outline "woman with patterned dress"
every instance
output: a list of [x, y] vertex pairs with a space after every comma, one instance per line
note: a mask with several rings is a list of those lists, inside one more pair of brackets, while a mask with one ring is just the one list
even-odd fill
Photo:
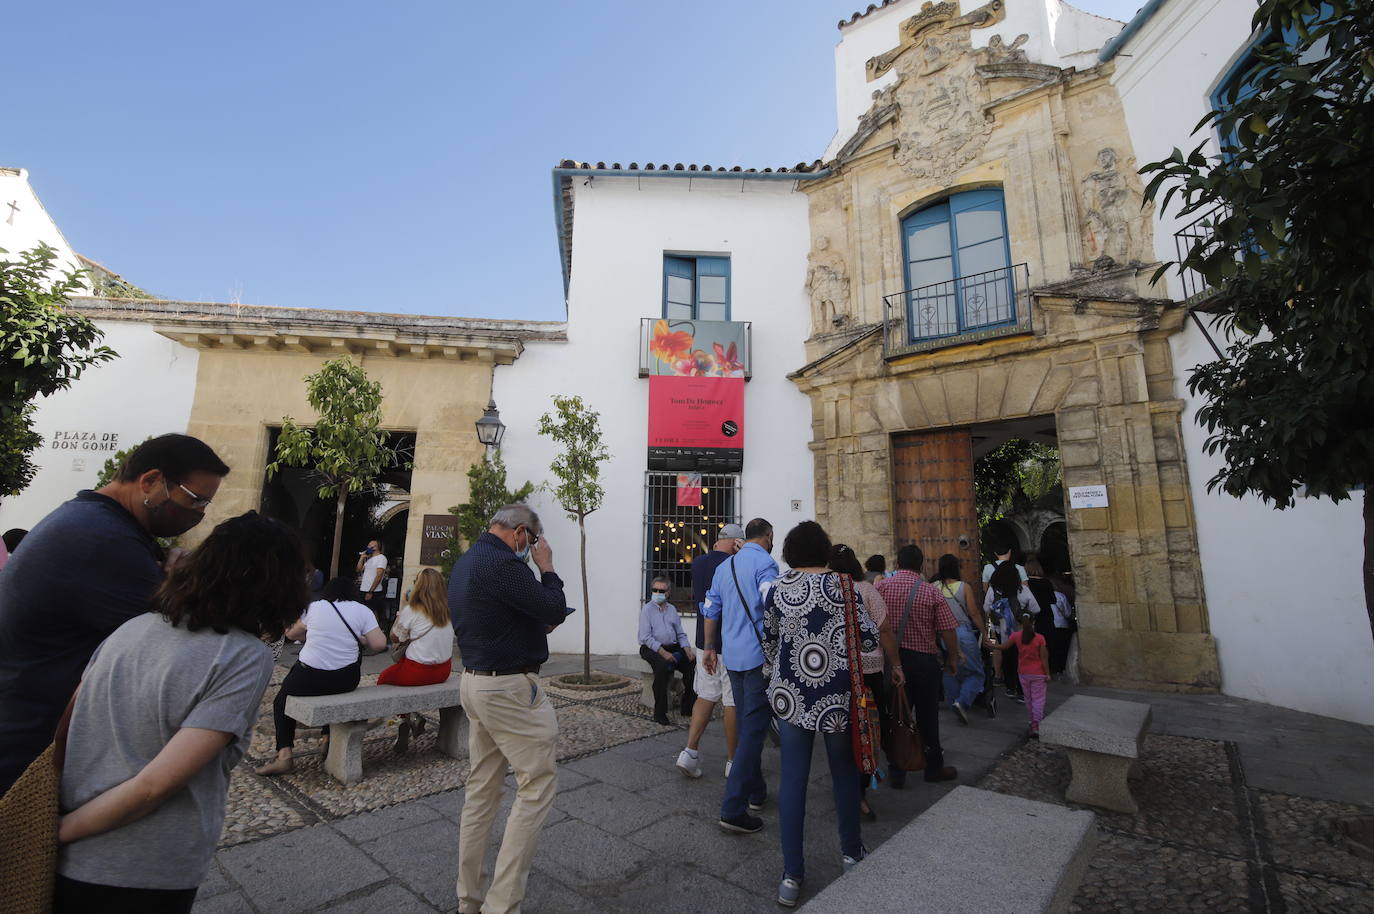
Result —
[[[784, 868], [777, 901], [784, 906], [796, 905], [804, 877], [803, 830], [812, 751], [817, 732], [822, 737], [828, 758], [844, 871], [857, 864], [866, 853], [861, 840], [859, 775], [853, 754], [850, 730], [851, 675], [845, 618], [844, 577], [826, 568], [832, 542], [818, 523], [806, 520], [789, 531], [783, 545], [783, 559], [792, 569], [781, 576], [770, 591], [764, 606], [765, 652], [773, 666], [768, 691], [773, 712], [779, 720], [781, 743], [781, 784], [779, 792], [779, 818]], [[879, 644], [879, 632], [857, 595], [860, 651], [873, 651]]]

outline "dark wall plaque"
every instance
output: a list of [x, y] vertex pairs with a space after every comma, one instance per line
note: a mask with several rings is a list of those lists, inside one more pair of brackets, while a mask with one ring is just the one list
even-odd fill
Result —
[[456, 534], [456, 518], [450, 514], [424, 515], [421, 543], [420, 565], [440, 565], [443, 551], [448, 547], [449, 538]]

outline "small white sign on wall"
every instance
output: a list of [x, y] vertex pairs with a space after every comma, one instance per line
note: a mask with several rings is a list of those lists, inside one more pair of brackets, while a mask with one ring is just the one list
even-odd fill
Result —
[[1069, 486], [1070, 509], [1074, 509], [1104, 507], [1108, 506], [1107, 488], [1104, 484], [1094, 486]]

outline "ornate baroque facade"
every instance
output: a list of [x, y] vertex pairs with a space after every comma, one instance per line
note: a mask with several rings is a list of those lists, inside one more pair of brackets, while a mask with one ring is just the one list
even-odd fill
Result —
[[[808, 279], [813, 314], [806, 365], [791, 376], [812, 401], [817, 519], [839, 539], [886, 554], [921, 532], [903, 506], [922, 502], [896, 471], [896, 442], [1034, 417], [1052, 419], [1062, 456], [1065, 486], [1106, 485], [1109, 505], [1065, 511], [1079, 597], [1082, 675], [1095, 684], [1212, 691], [1221, 683], [1205, 602], [1168, 338], [1182, 327], [1184, 312], [1153, 293], [1151, 224], [1109, 64], [1080, 69], [1031, 61], [1023, 48], [1031, 36], [995, 32], [1007, 15], [1002, 0], [969, 11], [954, 2], [928, 3], [900, 22], [896, 46], [866, 62], [869, 80], [888, 79], [822, 179], [806, 182], [812, 237]], [[976, 190], [1001, 191], [1009, 256], [1018, 305], [1015, 319], [981, 332], [961, 331], [922, 340], [915, 298], [901, 293], [913, 283], [903, 219], [953, 195]], [[958, 545], [967, 578], [976, 578], [977, 541]], [[928, 554], [956, 546], [922, 542]]]

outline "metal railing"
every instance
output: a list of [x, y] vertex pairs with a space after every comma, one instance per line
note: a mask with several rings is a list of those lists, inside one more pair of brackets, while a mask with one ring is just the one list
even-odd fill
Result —
[[645, 474], [643, 513], [643, 551], [642, 574], [646, 599], [650, 581], [657, 576], [667, 577], [672, 584], [671, 600], [681, 612], [695, 612], [692, 600], [691, 560], [709, 550], [717, 539], [721, 524], [740, 523], [741, 479], [740, 474], [702, 474], [685, 481], [693, 490], [690, 498], [683, 498], [678, 473], [651, 472]]
[[[1218, 206], [1204, 213], [1174, 234], [1177, 259], [1181, 265], [1195, 249], [1204, 257], [1219, 246], [1214, 227], [1230, 213], [1226, 207]], [[1179, 276], [1183, 292], [1182, 301], [1191, 302], [1204, 298], [1211, 290], [1211, 286], [1203, 274], [1196, 270], [1180, 266]]]
[[1030, 331], [1032, 314], [1028, 264], [1022, 263], [996, 270], [964, 276], [884, 296], [885, 316], [884, 355], [889, 358], [909, 353]]

